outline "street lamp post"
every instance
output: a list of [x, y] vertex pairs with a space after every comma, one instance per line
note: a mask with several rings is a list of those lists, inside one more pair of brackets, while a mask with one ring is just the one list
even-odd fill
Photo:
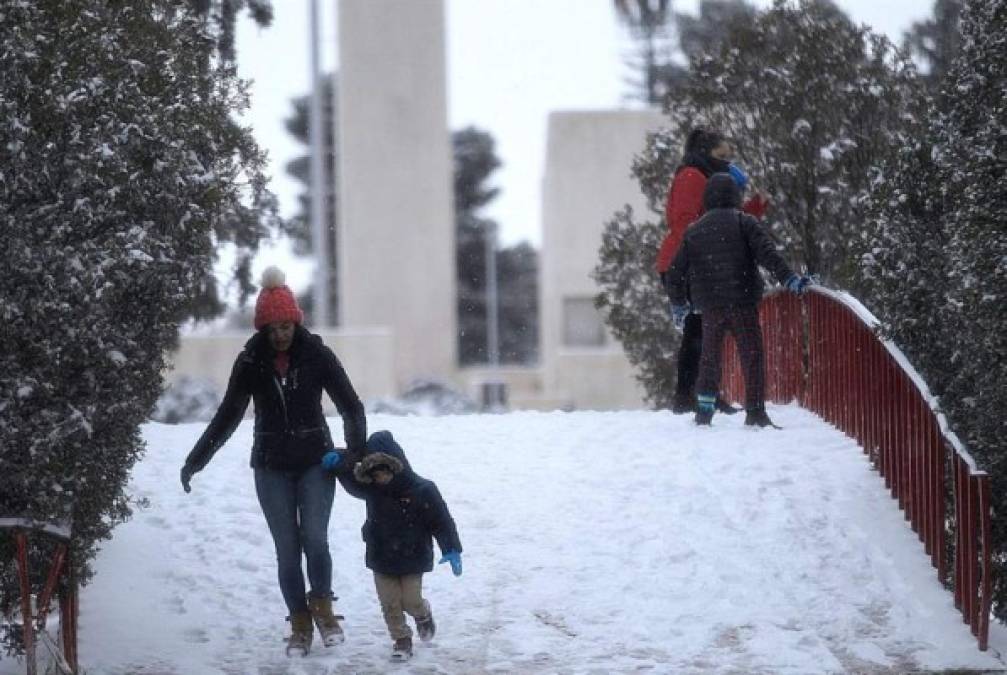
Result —
[[310, 101], [309, 130], [310, 158], [310, 199], [311, 239], [315, 262], [313, 302], [314, 326], [324, 328], [331, 325], [329, 290], [329, 254], [327, 243], [325, 216], [325, 199], [326, 193], [324, 159], [323, 107], [322, 103], [323, 87], [320, 63], [319, 17], [318, 0], [310, 0], [310, 62], [312, 87]]

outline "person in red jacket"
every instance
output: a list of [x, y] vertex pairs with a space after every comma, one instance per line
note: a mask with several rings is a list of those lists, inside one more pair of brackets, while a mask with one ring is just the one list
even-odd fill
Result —
[[[703, 195], [709, 177], [716, 173], [732, 173], [743, 190], [748, 179], [730, 163], [733, 152], [731, 145], [720, 132], [696, 127], [689, 135], [685, 145], [683, 158], [672, 179], [666, 200], [665, 215], [668, 231], [657, 254], [656, 269], [662, 280], [681, 245], [687, 228], [703, 216]], [[701, 314], [692, 311], [685, 319], [682, 338], [677, 361], [677, 381], [672, 410], [677, 413], [693, 412], [696, 408], [695, 386], [699, 371], [702, 342], [702, 325]], [[762, 193], [757, 193], [743, 205], [742, 210], [760, 220], [764, 215], [769, 203]], [[728, 414], [738, 412], [735, 408], [718, 397], [716, 409]]]

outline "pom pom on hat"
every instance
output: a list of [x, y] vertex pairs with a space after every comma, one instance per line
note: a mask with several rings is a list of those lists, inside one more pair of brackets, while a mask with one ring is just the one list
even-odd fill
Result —
[[271, 289], [280, 287], [285, 285], [285, 273], [276, 266], [270, 266], [263, 271], [260, 285], [265, 289]]
[[268, 324], [287, 321], [299, 324], [303, 323], [304, 316], [291, 290], [285, 284], [285, 275], [280, 269], [274, 266], [270, 266], [263, 271], [261, 282], [261, 289], [256, 302], [254, 321], [254, 326], [257, 330]]

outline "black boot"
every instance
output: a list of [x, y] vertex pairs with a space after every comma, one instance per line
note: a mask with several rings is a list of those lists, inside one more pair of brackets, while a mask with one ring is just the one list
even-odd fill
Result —
[[712, 426], [713, 411], [700, 410], [696, 412], [694, 420], [695, 424], [699, 426]]
[[766, 412], [764, 408], [755, 408], [757, 409], [748, 410], [746, 414], [745, 425], [763, 428], [768, 427], [772, 427], [778, 429], [782, 428], [773, 423]]
[[718, 396], [715, 405], [717, 411], [725, 414], [732, 415], [740, 412], [741, 408], [734, 407], [732, 404], [720, 396]]
[[675, 414], [684, 414], [694, 412], [696, 408], [695, 396], [691, 394], [684, 394], [676, 392], [673, 400], [672, 411]]

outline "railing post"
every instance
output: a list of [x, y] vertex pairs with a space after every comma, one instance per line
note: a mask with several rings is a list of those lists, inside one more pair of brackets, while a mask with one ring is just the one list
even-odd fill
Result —
[[24, 531], [16, 530], [14, 534], [16, 542], [17, 563], [21, 596], [21, 615], [23, 627], [23, 640], [26, 657], [26, 675], [36, 675], [37, 670], [31, 597], [30, 580], [28, 564], [27, 537]]
[[[768, 297], [760, 308], [765, 339], [767, 399], [782, 403], [797, 399], [802, 405], [859, 442], [875, 465], [910, 526], [916, 532], [941, 581], [953, 577], [954, 604], [977, 637], [980, 649], [987, 649], [992, 580], [991, 510], [988, 475], [977, 470], [971, 457], [944, 434], [925, 387], [920, 388], [895, 347], [884, 342], [874, 331], [875, 319], [865, 317], [863, 308], [826, 290], [814, 290], [802, 298], [778, 294]], [[955, 522], [953, 556], [948, 558], [946, 519], [950, 516]], [[953, 514], [947, 514], [949, 487]], [[732, 377], [739, 376], [740, 369], [733, 366]]]

